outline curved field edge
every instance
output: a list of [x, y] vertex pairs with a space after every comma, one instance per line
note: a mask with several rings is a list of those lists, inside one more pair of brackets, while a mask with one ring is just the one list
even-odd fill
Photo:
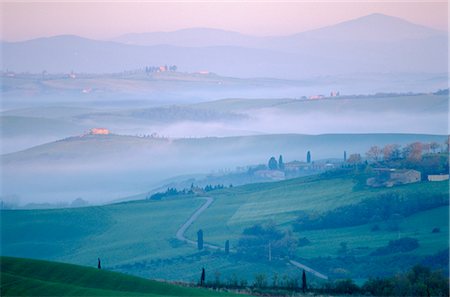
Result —
[[70, 264], [20, 258], [8, 257], [1, 257], [1, 295], [4, 296], [156, 296], [238, 296], [233, 294], [215, 292], [203, 289], [182, 287], [171, 284], [145, 279], [116, 272], [102, 270]]

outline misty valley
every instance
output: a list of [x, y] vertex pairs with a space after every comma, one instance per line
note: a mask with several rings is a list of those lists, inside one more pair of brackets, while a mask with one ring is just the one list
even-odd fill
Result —
[[287, 36], [260, 37], [213, 29], [188, 29], [172, 32], [133, 33], [102, 41], [67, 35], [12, 42], [2, 41], [0, 185], [1, 253], [1, 296], [98, 296], [344, 296], [448, 296], [449, 264], [449, 94], [445, 47], [448, 33], [379, 14], [374, 14], [331, 26]]

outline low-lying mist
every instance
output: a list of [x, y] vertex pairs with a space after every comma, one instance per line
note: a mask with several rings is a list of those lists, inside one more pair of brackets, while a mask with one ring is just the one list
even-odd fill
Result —
[[[448, 96], [428, 94], [430, 95], [374, 96], [315, 99], [230, 99], [187, 105], [137, 108], [72, 109], [65, 107], [53, 107], [51, 114], [44, 108], [9, 111], [2, 132], [2, 148], [1, 165], [2, 197], [16, 197], [23, 204], [34, 202], [70, 202], [79, 197], [92, 203], [102, 203], [137, 194], [148, 192], [165, 184], [167, 180], [175, 176], [223, 171], [233, 171], [237, 167], [266, 163], [271, 156], [283, 155], [285, 161], [304, 160], [307, 151], [311, 151], [314, 160], [335, 158], [342, 159], [343, 152], [364, 154], [370, 146], [396, 143], [402, 145], [416, 141], [443, 143], [448, 132]], [[95, 127], [109, 128], [110, 135], [91, 135], [86, 132]], [[59, 117], [55, 120], [55, 112], [59, 112]], [[64, 123], [60, 126], [53, 124]]]
[[444, 143], [446, 136], [410, 134], [333, 134], [313, 136], [294, 134], [276, 134], [255, 136], [170, 139], [108, 135], [92, 135], [71, 138], [20, 152], [2, 156], [2, 196], [17, 196], [22, 204], [34, 202], [70, 202], [79, 197], [92, 203], [103, 203], [134, 195], [148, 192], [163, 185], [171, 177], [198, 173], [229, 172], [248, 165], [265, 164], [271, 156], [277, 156], [281, 154], [286, 162], [296, 160], [305, 161], [307, 151], [311, 152], [313, 162], [322, 159], [343, 158], [343, 152], [364, 154], [372, 145], [382, 146], [393, 143], [403, 145], [416, 141]]

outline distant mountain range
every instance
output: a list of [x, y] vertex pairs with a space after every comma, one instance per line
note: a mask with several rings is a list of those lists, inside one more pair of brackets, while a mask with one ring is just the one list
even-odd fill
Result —
[[318, 29], [286, 36], [269, 36], [265, 37], [246, 35], [236, 32], [218, 29], [204, 28], [198, 28], [184, 29], [171, 32], [156, 32], [136, 33], [126, 34], [110, 40], [126, 44], [152, 46], [157, 45], [171, 45], [185, 47], [228, 46], [235, 46], [255, 48], [263, 48], [292, 50], [293, 43], [297, 42], [300, 47], [304, 41], [311, 40], [321, 40], [338, 42], [343, 41], [392, 42], [410, 39], [420, 39], [434, 37], [447, 34], [447, 32], [437, 30], [408, 22], [402, 19], [381, 14], [373, 14], [363, 17]]
[[358, 73], [447, 73], [448, 56], [448, 32], [433, 29], [421, 26], [393, 17], [380, 14], [373, 14], [332, 26], [287, 36], [277, 36], [261, 37], [245, 35], [235, 32], [203, 28], [186, 29], [173, 32], [158, 32], [126, 34], [109, 41], [94, 40], [68, 35], [49, 37], [20, 42], [1, 42], [3, 56], [1, 68], [5, 70], [39, 72], [71, 72], [107, 73], [139, 68], [149, 65], [177, 65], [180, 71], [194, 72], [204, 70], [228, 76], [241, 77], [270, 77], [292, 79], [301, 79], [307, 77]]

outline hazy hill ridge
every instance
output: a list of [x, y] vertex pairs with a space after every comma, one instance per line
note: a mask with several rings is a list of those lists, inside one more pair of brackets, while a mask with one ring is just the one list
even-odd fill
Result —
[[98, 41], [75, 36], [57, 36], [12, 43], [2, 42], [3, 55], [2, 68], [17, 71], [41, 72], [45, 70], [51, 72], [92, 72], [97, 73], [114, 72], [151, 65], [177, 65], [181, 71], [197, 71], [204, 70], [237, 77], [256, 77], [301, 78], [317, 75], [330, 75], [360, 72], [447, 72], [447, 33], [407, 22], [400, 19], [379, 14], [374, 14], [331, 26], [288, 36], [258, 37], [220, 30], [206, 29], [188, 29], [174, 32], [131, 34], [119, 37], [111, 41]]
[[396, 41], [400, 39], [417, 39], [434, 37], [447, 34], [446, 32], [430, 28], [412, 23], [399, 18], [380, 14], [373, 14], [333, 25], [298, 33], [284, 36], [255, 36], [242, 34], [237, 32], [218, 29], [204, 28], [195, 28], [185, 29], [169, 32], [156, 32], [134, 33], [125, 34], [110, 40], [113, 41], [128, 44], [149, 46], [161, 44], [188, 47], [219, 46], [236, 46], [260, 48], [266, 48], [279, 47], [280, 42], [298, 40], [303, 38], [331, 40], [339, 41], [360, 40], [379, 42]]

